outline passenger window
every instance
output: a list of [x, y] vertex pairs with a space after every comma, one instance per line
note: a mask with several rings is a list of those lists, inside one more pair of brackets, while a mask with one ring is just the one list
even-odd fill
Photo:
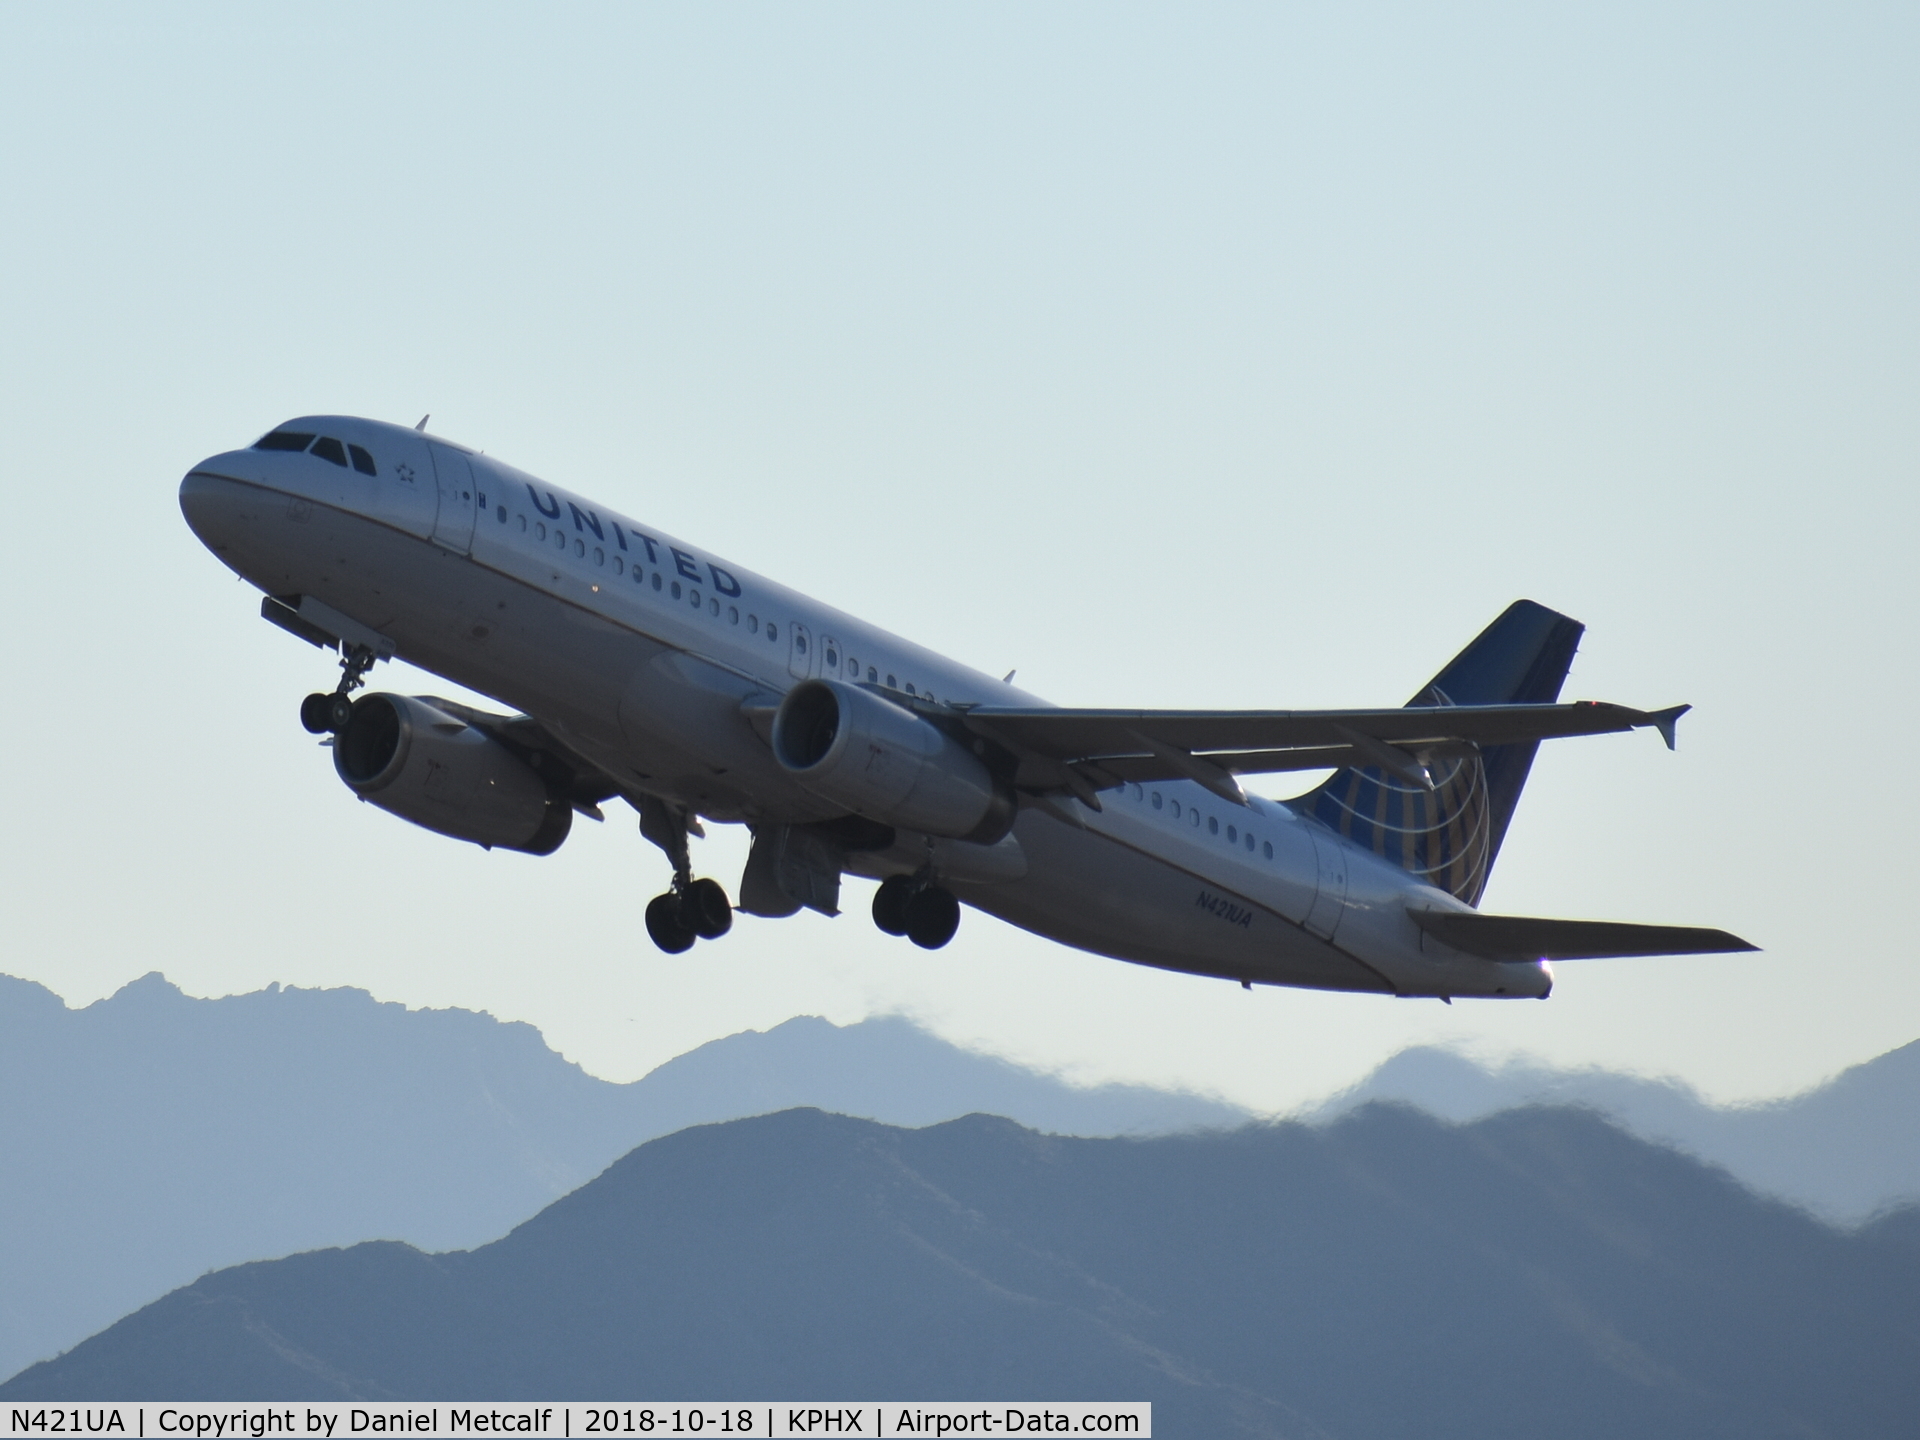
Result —
[[777, 625], [773, 622], [768, 622], [766, 626], [766, 635], [770, 642], [777, 642]]
[[1218, 835], [1220, 827], [1217, 817], [1208, 817], [1208, 829], [1210, 834]]
[[305, 451], [315, 438], [312, 433], [291, 432], [276, 430], [260, 438], [252, 448], [267, 451], [299, 452]]
[[750, 613], [748, 616], [748, 628], [750, 634], [758, 633], [759, 623], [756, 615]]
[[[350, 443], [347, 447], [352, 460], [353, 467], [356, 471], [371, 476], [377, 475], [377, 467], [370, 453], [359, 445]], [[504, 507], [501, 507], [501, 519], [504, 520]]]
[[1173, 818], [1177, 819], [1181, 817], [1182, 812], [1182, 808], [1180, 804], [1177, 800], [1171, 800], [1169, 803], [1170, 812]]
[[[657, 592], [661, 590], [663, 584], [661, 572], [655, 571], [652, 576], [651, 583], [653, 589]], [[676, 596], [678, 588], [677, 584], [675, 588]]]
[[808, 643], [807, 638], [804, 632], [800, 632], [795, 635], [794, 646], [797, 654], [805, 654], [808, 649]]
[[906, 692], [909, 696], [916, 696], [916, 690], [913, 682], [908, 682], [905, 688]]
[[682, 598], [682, 586], [677, 580], [671, 583], [670, 592], [671, 598], [677, 601]]
[[346, 469], [349, 463], [342, 442], [332, 437], [322, 437], [313, 443], [309, 453]]
[[556, 527], [553, 533], [553, 538], [557, 549], [563, 552], [565, 551], [567, 542], [564, 533]]
[[614, 556], [612, 564], [616, 575], [624, 574], [624, 564], [620, 557]]
[[536, 522], [535, 529], [536, 538], [540, 541], [545, 541], [547, 537], [547, 530], [544, 523]]
[[700, 608], [702, 601], [701, 592], [696, 588], [690, 590], [690, 599], [692, 607], [696, 609]]
[[738, 625], [740, 618], [740, 613], [737, 607], [729, 606], [729, 620], [731, 624]]
[[1263, 842], [1262, 847], [1264, 858], [1271, 860], [1273, 857], [1273, 847], [1271, 842]]
[[714, 598], [710, 598], [708, 603], [709, 607], [709, 612], [712, 617], [718, 618], [720, 611], [718, 600]]
[[826, 652], [826, 663], [829, 668], [838, 668], [840, 662], [837, 652], [829, 646]]
[[603, 566], [605, 562], [605, 555], [603, 549], [596, 547], [594, 551], [594, 558], [596, 566]]
[[1132, 798], [1137, 804], [1144, 798], [1143, 788], [1137, 784], [1131, 785]]
[[1196, 809], [1192, 809], [1190, 812], [1191, 823], [1194, 828], [1198, 828], [1200, 824], [1200, 812]]
[[876, 667], [868, 666], [866, 680], [870, 683], [877, 683], [877, 671]]
[[898, 683], [896, 678], [893, 674], [889, 674], [886, 678], [886, 684], [889, 689], [898, 689]]
[[1238, 834], [1235, 826], [1229, 825], [1227, 831], [1227, 837], [1230, 844], [1234, 844], [1238, 842]]
[[503, 525], [507, 523], [507, 511], [504, 505], [497, 506], [497, 521]]
[[1250, 832], [1245, 835], [1245, 848], [1250, 853], [1254, 852], [1255, 844], [1255, 838]]
[[1153, 792], [1151, 799], [1152, 806], [1155, 810], [1159, 810], [1163, 808], [1163, 798], [1160, 792]]
[[583, 541], [575, 539], [573, 547], [576, 558], [584, 558], [586, 553], [586, 548]]

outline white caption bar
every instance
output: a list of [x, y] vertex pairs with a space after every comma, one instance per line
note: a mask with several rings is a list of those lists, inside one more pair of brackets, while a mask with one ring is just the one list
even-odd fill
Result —
[[559, 1440], [605, 1437], [848, 1437], [929, 1437], [1046, 1435], [1151, 1436], [1151, 1404], [1144, 1402], [868, 1402], [844, 1403], [798, 1402], [657, 1402], [508, 1404], [343, 1402], [281, 1404], [177, 1402], [7, 1404], [0, 1412], [0, 1440], [46, 1440], [50, 1435], [105, 1440], [265, 1440], [276, 1437], [321, 1440], [398, 1436], [459, 1440], [477, 1436], [536, 1436]]

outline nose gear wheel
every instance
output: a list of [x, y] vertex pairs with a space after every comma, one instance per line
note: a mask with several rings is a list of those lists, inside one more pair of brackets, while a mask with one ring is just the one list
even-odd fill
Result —
[[364, 676], [378, 658], [369, 646], [358, 645], [345, 649], [341, 662], [342, 677], [332, 693], [315, 692], [305, 697], [301, 703], [300, 714], [302, 725], [310, 734], [338, 733], [346, 727], [352, 711], [351, 692], [364, 684]]

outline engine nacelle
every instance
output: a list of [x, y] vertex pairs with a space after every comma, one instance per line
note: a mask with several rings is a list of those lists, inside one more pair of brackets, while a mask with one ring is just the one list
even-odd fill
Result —
[[347, 726], [335, 736], [333, 752], [337, 774], [358, 796], [396, 816], [451, 838], [538, 855], [552, 854], [569, 834], [572, 810], [566, 802], [552, 798], [543, 779], [511, 749], [419, 698], [379, 693], [355, 701]]
[[992, 844], [1010, 832], [1018, 805], [1010, 785], [996, 779], [983, 760], [931, 722], [870, 692], [832, 679], [803, 681], [786, 695], [773, 718], [772, 745], [778, 762], [808, 790], [851, 811], [883, 823], [936, 836]]

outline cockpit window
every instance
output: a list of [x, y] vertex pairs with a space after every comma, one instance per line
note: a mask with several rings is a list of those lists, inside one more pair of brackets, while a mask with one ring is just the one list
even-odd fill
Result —
[[331, 437], [322, 437], [312, 444], [310, 453], [344, 468], [349, 464], [344, 446], [338, 439]]
[[377, 475], [377, 468], [373, 458], [367, 450], [356, 444], [349, 443], [347, 448], [352, 459], [353, 468], [359, 472], [371, 476]]
[[260, 438], [252, 448], [267, 451], [283, 451], [296, 452], [306, 450], [315, 438], [311, 432], [305, 433], [275, 430]]

